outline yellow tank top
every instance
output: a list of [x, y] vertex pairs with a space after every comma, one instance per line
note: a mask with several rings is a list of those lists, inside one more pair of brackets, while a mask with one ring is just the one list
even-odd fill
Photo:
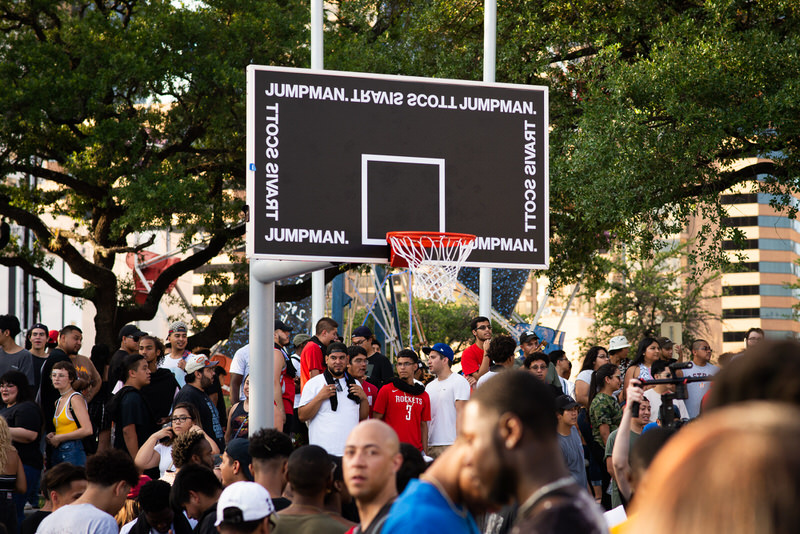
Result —
[[77, 422], [70, 417], [69, 407], [73, 396], [81, 394], [73, 392], [63, 406], [60, 412], [59, 412], [54, 416], [53, 421], [56, 431], [56, 435], [60, 435], [69, 433], [79, 429]]

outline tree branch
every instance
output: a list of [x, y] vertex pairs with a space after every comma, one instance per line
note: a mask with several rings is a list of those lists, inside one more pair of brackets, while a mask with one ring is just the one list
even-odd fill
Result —
[[155, 316], [159, 302], [170, 285], [182, 275], [199, 267], [212, 259], [219, 254], [230, 239], [244, 235], [245, 231], [245, 223], [222, 231], [213, 236], [206, 247], [164, 270], [154, 282], [144, 303], [140, 306], [123, 308], [119, 311], [120, 323], [125, 324], [132, 321], [148, 320]]
[[27, 274], [38, 278], [42, 280], [57, 291], [65, 295], [77, 298], [84, 298], [83, 289], [69, 286], [59, 281], [50, 273], [46, 269], [36, 266], [19, 256], [0, 256], [0, 264], [9, 267], [19, 267]]
[[116, 277], [112, 271], [96, 265], [88, 260], [69, 242], [68, 238], [61, 234], [57, 229], [54, 235], [49, 228], [39, 217], [27, 211], [10, 205], [8, 199], [0, 197], [0, 214], [10, 218], [20, 225], [29, 228], [36, 236], [42, 247], [61, 258], [69, 265], [72, 272], [83, 279], [96, 285], [104, 285], [108, 287], [116, 287]]
[[93, 198], [101, 199], [105, 197], [107, 193], [106, 189], [90, 185], [74, 178], [66, 174], [26, 163], [17, 162], [10, 164], [10, 167], [17, 172], [29, 174], [41, 178], [46, 179], [65, 186], [74, 190], [78, 193]]
[[681, 199], [705, 196], [712, 194], [720, 193], [741, 182], [756, 179], [759, 174], [770, 174], [776, 176], [786, 176], [785, 171], [774, 162], [763, 160], [734, 171], [722, 172], [717, 175], [718, 179], [713, 182], [691, 185], [679, 190], [677, 197]]
[[126, 246], [114, 247], [103, 247], [95, 244], [96, 251], [106, 255], [125, 253], [137, 253], [145, 249], [154, 244], [156, 237], [153, 233], [148, 240], [138, 245], [131, 247]]

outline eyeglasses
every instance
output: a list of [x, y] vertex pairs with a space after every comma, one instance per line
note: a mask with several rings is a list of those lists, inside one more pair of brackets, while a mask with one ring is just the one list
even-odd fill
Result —
[[530, 368], [530, 369], [535, 370], [547, 370], [548, 366], [544, 365], [543, 366], [537, 365], [532, 365]]
[[399, 367], [408, 367], [415, 366], [416, 364], [412, 362], [398, 362], [395, 364]]
[[490, 330], [493, 328], [489, 325], [481, 325], [476, 327], [476, 330], [486, 330], [486, 329]]
[[712, 349], [710, 347], [706, 346], [707, 347], [699, 347], [698, 350], [709, 351], [707, 352], [712, 352]]
[[180, 422], [182, 423], [188, 420], [192, 420], [193, 419], [189, 416], [173, 416], [171, 419], [172, 422]]

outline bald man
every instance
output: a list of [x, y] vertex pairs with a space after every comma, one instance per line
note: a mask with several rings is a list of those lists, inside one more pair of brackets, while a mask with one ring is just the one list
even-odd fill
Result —
[[345, 483], [350, 494], [355, 498], [361, 522], [353, 529], [354, 534], [371, 534], [379, 532], [397, 495], [396, 486], [396, 474], [403, 462], [399, 447], [399, 440], [395, 431], [386, 423], [375, 419], [362, 422], [351, 431], [346, 442], [343, 459], [343, 471]]

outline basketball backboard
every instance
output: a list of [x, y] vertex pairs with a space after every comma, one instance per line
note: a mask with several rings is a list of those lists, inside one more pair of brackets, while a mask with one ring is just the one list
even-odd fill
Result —
[[247, 233], [247, 254], [253, 258], [376, 263], [387, 263], [390, 255], [385, 236], [387, 231], [431, 231], [476, 234], [476, 247], [465, 265], [475, 267], [546, 268], [548, 259], [548, 93], [545, 87], [254, 66], [248, 66], [247, 169], [247, 200], [251, 210]]

